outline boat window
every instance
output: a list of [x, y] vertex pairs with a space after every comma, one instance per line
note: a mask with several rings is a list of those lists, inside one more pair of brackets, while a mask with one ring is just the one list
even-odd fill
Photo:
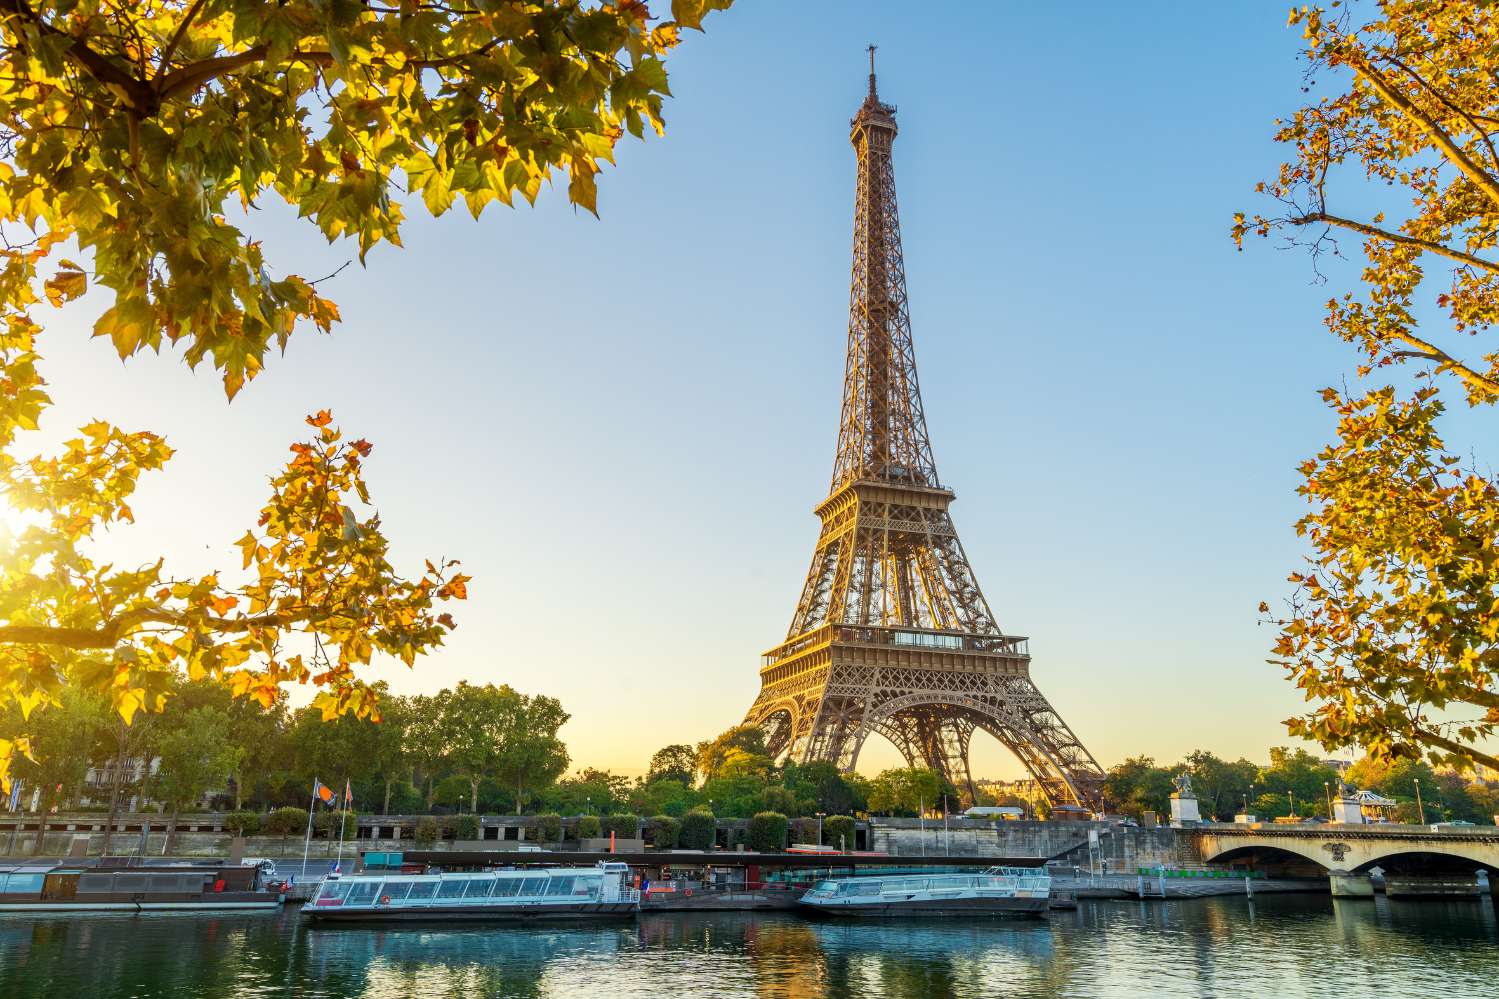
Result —
[[856, 894], [861, 895], [877, 895], [882, 893], [882, 882], [878, 881], [867, 881], [858, 883]]
[[152, 874], [149, 878], [149, 891], [158, 892], [171, 892], [180, 890], [181, 876], [175, 874], [165, 875]]
[[540, 896], [545, 893], [550, 877], [528, 877], [524, 879], [520, 894], [522, 896]]
[[380, 894], [382, 898], [389, 897], [392, 903], [398, 902], [406, 898], [412, 882], [408, 881], [386, 881], [383, 886]]
[[836, 891], [838, 886], [838, 882], [832, 881], [819, 881], [813, 886], [812, 891], [819, 893], [831, 893]]
[[603, 878], [599, 876], [581, 876], [576, 878], [573, 890], [573, 896], [584, 895], [591, 897], [596, 897], [601, 889]]
[[86, 874], [80, 877], [78, 892], [111, 892], [113, 879], [110, 874]]
[[121, 874], [115, 876], [115, 886], [118, 891], [145, 889], [146, 884], [146, 876], [138, 874]]
[[425, 882], [413, 882], [408, 898], [409, 901], [426, 900], [432, 899], [439, 885], [438, 881], [429, 881]]
[[515, 877], [498, 878], [496, 886], [493, 892], [493, 897], [506, 897], [515, 896], [519, 891], [523, 879]]
[[41, 874], [11, 874], [6, 879], [4, 891], [12, 893], [25, 893], [40, 892], [43, 886], [45, 875]]
[[[341, 880], [337, 881], [328, 880], [323, 883], [318, 899], [344, 899], [348, 894], [351, 886], [350, 882]], [[155, 879], [153, 876], [153, 888]]]
[[844, 896], [855, 894], [857, 886], [849, 881], [838, 885], [837, 895]]
[[372, 879], [362, 879], [352, 883], [347, 899], [346, 905], [371, 905], [375, 899], [380, 885], [379, 881]]
[[452, 898], [461, 898], [468, 884], [468, 879], [446, 879], [441, 882], [437, 897], [445, 899]]
[[464, 897], [470, 899], [488, 896], [497, 879], [491, 878], [477, 878], [469, 881], [467, 890]]
[[573, 888], [576, 878], [573, 876], [565, 877], [554, 877], [550, 879], [547, 894], [555, 896], [571, 896], [573, 892]]

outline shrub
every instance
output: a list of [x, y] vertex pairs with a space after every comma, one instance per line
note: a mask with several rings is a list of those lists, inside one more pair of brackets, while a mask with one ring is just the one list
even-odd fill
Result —
[[295, 807], [284, 807], [277, 809], [269, 815], [267, 826], [268, 831], [278, 834], [284, 838], [292, 832], [300, 832], [305, 829], [308, 818], [308, 811]]
[[420, 819], [417, 825], [415, 837], [418, 842], [428, 844], [434, 843], [441, 837], [441, 823], [434, 817], [428, 816]]
[[261, 827], [261, 818], [257, 813], [246, 811], [239, 811], [228, 814], [223, 821], [224, 828], [234, 836], [238, 837], [251, 835], [260, 831]]
[[667, 815], [657, 815], [650, 821], [650, 829], [653, 846], [658, 849], [670, 849], [676, 847], [682, 824], [677, 820]]
[[633, 814], [620, 813], [608, 816], [602, 824], [601, 833], [613, 832], [618, 838], [633, 839], [639, 835], [639, 817]]
[[764, 789], [760, 796], [765, 811], [786, 814], [794, 814], [797, 810], [797, 803], [794, 793], [782, 787], [770, 786]]
[[685, 849], [709, 850], [713, 847], [716, 837], [716, 819], [712, 812], [704, 807], [700, 806], [687, 813], [682, 820], [679, 835], [679, 843]]
[[748, 831], [746, 827], [736, 827], [731, 832], [729, 836], [729, 845], [732, 847], [743, 844], [747, 844], [748, 840]]
[[[824, 822], [824, 835], [827, 845], [838, 847], [842, 845], [851, 851], [855, 846], [855, 820], [851, 817], [844, 815], [834, 815], [828, 817]], [[840, 844], [840, 836], [844, 837], [844, 842]]]
[[767, 811], [756, 814], [751, 820], [748, 829], [748, 841], [751, 850], [758, 853], [777, 852], [785, 848], [789, 822], [785, 815], [777, 812]]
[[479, 815], [469, 813], [453, 817], [453, 827], [455, 839], [472, 841], [480, 838], [481, 823]]
[[[314, 818], [314, 829], [324, 833], [328, 839], [341, 838], [345, 840], [355, 839], [357, 832], [357, 814], [352, 810], [340, 810], [321, 813]], [[342, 819], [342, 828], [340, 837], [340, 823]]]
[[547, 813], [538, 817], [537, 827], [540, 840], [544, 842], [558, 842], [562, 839], [563, 824], [561, 816], [555, 813]]
[[792, 820], [789, 824], [793, 843], [806, 844], [815, 844], [818, 836], [818, 820], [814, 818], [800, 818]]
[[587, 815], [580, 818], [578, 822], [577, 831], [579, 840], [595, 838], [599, 838], [601, 834], [601, 825], [599, 816]]

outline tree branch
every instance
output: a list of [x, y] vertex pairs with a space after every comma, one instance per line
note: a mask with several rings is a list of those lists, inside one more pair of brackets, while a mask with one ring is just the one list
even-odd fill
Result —
[[1447, 750], [1455, 754], [1465, 756], [1492, 768], [1499, 769], [1499, 760], [1492, 756], [1482, 753], [1475, 749], [1453, 741], [1426, 729], [1414, 728], [1414, 731], [1421, 740], [1427, 743]]
[[[213, 78], [238, 68], [261, 60], [268, 50], [268, 46], [261, 44], [235, 55], [203, 60], [174, 71], [159, 81], [158, 89], [162, 100], [171, 99], [185, 92], [190, 93]], [[0, 0], [1, 4], [11, 0]]]
[[1437, 347], [1400, 328], [1391, 334], [1396, 338], [1418, 349], [1420, 353], [1396, 352], [1396, 356], [1418, 356], [1440, 361], [1439, 370], [1448, 368], [1465, 380], [1491, 394], [1499, 395], [1499, 382], [1473, 369], [1442, 351]]
[[205, 0], [196, 0], [184, 17], [178, 29], [162, 52], [154, 80], [159, 82], [165, 73], [171, 58], [202, 6]]
[[1288, 219], [1292, 224], [1303, 225], [1321, 222], [1349, 229], [1371, 237], [1386, 240], [1397, 244], [1413, 246], [1499, 274], [1499, 263], [1491, 262], [1459, 250], [1453, 249], [1437, 242], [1412, 237], [1378, 228], [1374, 226], [1330, 215], [1324, 212], [1313, 212], [1298, 218]]
[[1495, 205], [1499, 207], [1499, 181], [1475, 163], [1437, 122], [1419, 108], [1379, 73], [1361, 52], [1353, 51], [1343, 55], [1344, 60], [1362, 77], [1381, 98], [1421, 126], [1428, 136], [1465, 175], [1482, 190]]
[[[40, 19], [25, 0], [0, 0], [0, 20], [17, 19], [34, 25], [41, 34], [65, 37], [70, 43], [64, 54], [91, 76], [111, 89], [123, 101], [146, 114], [154, 114], [156, 110], [155, 94], [149, 87], [90, 48], [82, 39], [54, 27]], [[25, 32], [13, 26], [19, 44], [24, 45]]]
[[0, 644], [56, 645], [77, 650], [113, 648], [119, 641], [122, 633], [128, 625], [144, 622], [167, 624], [183, 628], [199, 623], [211, 631], [222, 633], [244, 633], [254, 628], [283, 626], [310, 618], [310, 612], [268, 614], [237, 618], [205, 618], [198, 622], [190, 621], [179, 614], [144, 608], [125, 612], [96, 629], [19, 625], [0, 626]]

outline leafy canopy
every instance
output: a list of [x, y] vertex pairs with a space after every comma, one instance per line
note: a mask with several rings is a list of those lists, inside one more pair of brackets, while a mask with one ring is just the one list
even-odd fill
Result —
[[[1499, 494], [1490, 475], [1462, 467], [1437, 434], [1439, 380], [1458, 378], [1472, 407], [1499, 402], [1499, 352], [1491, 339], [1499, 305], [1499, 152], [1491, 135], [1499, 121], [1499, 20], [1489, 5], [1388, 0], [1293, 10], [1290, 22], [1305, 29], [1307, 68], [1305, 92], [1331, 82], [1334, 92], [1311, 101], [1280, 123], [1276, 139], [1295, 150], [1274, 180], [1259, 186], [1283, 208], [1278, 216], [1236, 216], [1234, 235], [1281, 233], [1316, 254], [1338, 251], [1340, 235], [1362, 237], [1362, 287], [1327, 302], [1327, 328], [1363, 353], [1360, 378], [1393, 365], [1418, 364], [1417, 387], [1405, 398], [1389, 385], [1357, 394], [1328, 389], [1324, 396], [1339, 416], [1338, 441], [1300, 467], [1311, 510], [1296, 527], [1314, 546], [1311, 570], [1290, 577], [1298, 587], [1274, 651], [1315, 708], [1286, 723], [1291, 733], [1334, 749], [1357, 745], [1384, 759], [1429, 757], [1435, 764], [1499, 766], [1484, 744], [1498, 724], [1499, 627]], [[1361, 219], [1351, 206], [1372, 199], [1381, 210]], [[1436, 288], [1426, 285], [1426, 268], [1435, 263], [1441, 277]]]
[[[14, 456], [17, 432], [34, 429], [49, 400], [37, 369], [35, 304], [75, 301], [94, 284], [113, 296], [93, 327], [123, 357], [177, 343], [191, 366], [210, 360], [231, 399], [304, 320], [328, 331], [339, 312], [307, 279], [276, 275], [261, 248], [225, 216], [230, 205], [248, 209], [269, 194], [288, 202], [329, 238], [357, 239], [361, 259], [381, 239], [398, 245], [402, 211], [393, 194], [402, 186], [436, 214], [460, 200], [476, 216], [492, 201], [533, 200], [555, 169], [567, 174], [570, 201], [594, 211], [597, 174], [621, 136], [662, 130], [661, 99], [668, 91], [662, 59], [686, 29], [732, 0], [672, 0], [672, 21], [654, 19], [642, 0], [450, 0], [276, 0], [40, 0], [0, 0], [0, 486], [10, 507], [35, 514], [39, 522], [0, 543], [0, 705], [19, 704], [25, 717], [69, 685], [108, 692], [121, 717], [161, 707], [175, 672], [224, 680], [269, 706], [290, 678], [326, 687], [314, 703], [327, 715], [370, 712], [378, 698], [354, 673], [377, 650], [412, 664], [453, 626], [433, 603], [466, 597], [465, 577], [431, 561], [416, 583], [396, 574], [377, 520], [358, 521], [349, 502], [368, 499], [360, 467], [371, 445], [344, 441], [327, 411], [309, 418], [314, 437], [297, 445], [256, 525], [239, 542], [252, 583], [231, 588], [214, 575], [172, 579], [159, 563], [131, 570], [93, 563], [84, 548], [97, 529], [133, 519], [128, 501], [141, 474], [161, 468], [173, 453], [159, 435], [93, 423], [55, 459]], [[0, 776], [26, 740], [23, 725], [0, 738]], [[311, 633], [310, 660], [285, 648], [292, 632]], [[66, 245], [77, 246], [85, 264], [51, 258]]]

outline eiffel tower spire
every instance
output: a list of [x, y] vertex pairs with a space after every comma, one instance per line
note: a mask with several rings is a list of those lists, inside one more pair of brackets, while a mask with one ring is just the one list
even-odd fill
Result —
[[803, 591], [784, 643], [764, 655], [761, 692], [745, 721], [766, 728], [769, 749], [803, 762], [823, 758], [851, 771], [866, 737], [876, 732], [890, 739], [913, 766], [932, 766], [972, 797], [967, 750], [974, 730], [989, 731], [1028, 767], [1050, 803], [1101, 807], [1102, 770], [1031, 682], [1027, 639], [1003, 634], [977, 584], [947, 510], [956, 495], [938, 479], [923, 413], [911, 334], [892, 161], [896, 108], [879, 101], [871, 45], [869, 93], [850, 125], [858, 166], [846, 368], [838, 442], [829, 496], [815, 509], [823, 524]]

